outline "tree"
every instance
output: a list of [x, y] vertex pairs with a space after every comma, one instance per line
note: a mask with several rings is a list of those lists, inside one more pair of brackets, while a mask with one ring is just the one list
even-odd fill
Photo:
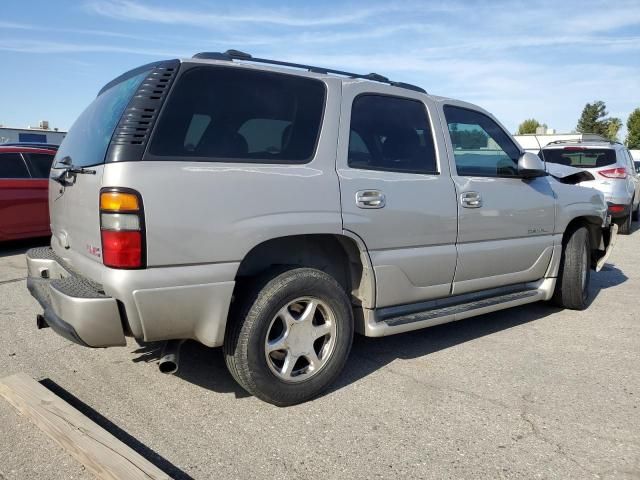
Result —
[[617, 141], [618, 140], [617, 136], [619, 131], [622, 126], [622, 122], [618, 117], [613, 117], [608, 119], [606, 124], [607, 130], [606, 138], [613, 141]]
[[615, 140], [618, 132], [622, 125], [621, 120], [615, 117], [607, 118], [608, 113], [606, 110], [606, 104], [602, 101], [596, 101], [593, 103], [587, 103], [584, 108], [576, 128], [578, 132], [585, 133], [593, 133], [598, 134], [608, 139]]
[[542, 126], [546, 128], [546, 124], [542, 124], [534, 118], [524, 120], [519, 126], [517, 133], [518, 135], [527, 134], [535, 134], [538, 127]]
[[640, 149], [640, 108], [636, 108], [629, 116], [626, 123], [627, 129], [626, 146], [630, 149]]

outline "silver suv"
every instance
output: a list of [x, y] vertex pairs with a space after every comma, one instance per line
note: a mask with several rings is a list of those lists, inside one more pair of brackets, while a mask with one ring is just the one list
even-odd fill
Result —
[[73, 125], [58, 152], [50, 175], [51, 247], [28, 251], [29, 289], [45, 310], [36, 322], [79, 344], [96, 348], [126, 344], [126, 336], [145, 341], [168, 340], [160, 369], [175, 372], [180, 341], [190, 338], [211, 347], [222, 346], [230, 372], [242, 387], [264, 400], [281, 406], [302, 402], [318, 394], [338, 376], [348, 356], [354, 332], [378, 338], [541, 300], [553, 300], [570, 309], [586, 308], [591, 268], [600, 269], [611, 249], [617, 228], [611, 225], [601, 192], [564, 183], [546, 174], [538, 156], [524, 152], [495, 118], [480, 108], [464, 102], [428, 95], [424, 90], [374, 74], [363, 75], [255, 58], [236, 50], [144, 65], [109, 82]]
[[640, 178], [629, 150], [622, 143], [603, 141], [556, 141], [544, 147], [540, 154], [547, 163], [570, 166], [585, 170], [592, 174], [593, 180], [581, 181], [579, 185], [598, 189], [603, 193], [608, 204], [610, 214], [620, 227], [620, 234], [630, 234], [632, 221], [637, 221], [640, 208]]

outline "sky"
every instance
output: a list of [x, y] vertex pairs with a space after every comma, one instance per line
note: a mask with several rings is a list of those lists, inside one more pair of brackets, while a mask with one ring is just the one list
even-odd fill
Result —
[[15, 127], [33, 126], [45, 118], [53, 128], [67, 129], [104, 84], [129, 69], [156, 60], [190, 56], [199, 51], [224, 51], [232, 47], [256, 56], [305, 63], [363, 73], [376, 72], [395, 80], [419, 85], [431, 93], [476, 103], [495, 114], [513, 133], [525, 118], [534, 118], [561, 132], [572, 131], [586, 102], [605, 100], [610, 115], [626, 120], [629, 113], [640, 106], [640, 0], [494, 1], [409, 1], [387, 0], [347, 1], [239, 1], [63, 0], [53, 1], [2, 0], [0, 22], [0, 124]]

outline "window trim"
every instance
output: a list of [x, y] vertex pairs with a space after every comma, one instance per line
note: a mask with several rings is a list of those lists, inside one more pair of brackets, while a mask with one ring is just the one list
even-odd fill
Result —
[[23, 152], [1, 152], [0, 155], [4, 154], [8, 154], [15, 153], [22, 161], [23, 165], [24, 165], [28, 175], [28, 177], [6, 177], [0, 176], [0, 180], [32, 180], [36, 179], [32, 174], [28, 165], [23, 155]]
[[[347, 168], [355, 170], [376, 171], [404, 174], [412, 174], [436, 176], [441, 175], [441, 163], [439, 158], [436, 138], [433, 121], [427, 106], [423, 101], [419, 99], [392, 94], [368, 91], [357, 94], [352, 100], [350, 105], [347, 146], [346, 163]], [[396, 99], [412, 101], [421, 105], [425, 113], [432, 139], [433, 149], [435, 164], [435, 171], [415, 170], [401, 170], [384, 167], [354, 167], [350, 165], [349, 158], [349, 147], [354, 104], [359, 98], [365, 96], [386, 97]]]
[[[519, 156], [523, 156], [524, 152], [522, 148], [516, 142], [511, 139], [511, 135], [494, 119], [485, 113], [475, 109], [450, 103], [446, 103], [442, 105], [443, 119], [447, 134], [447, 141], [450, 146], [451, 150], [453, 165], [455, 169], [455, 175], [462, 177], [488, 178], [520, 179], [525, 178], [521, 175], [484, 175], [462, 175], [458, 173], [458, 167], [455, 158], [455, 151], [449, 129], [449, 123], [446, 117], [446, 107], [451, 107], [471, 112], [482, 116], [493, 122], [506, 136], [509, 141], [513, 144], [519, 152]], [[517, 169], [518, 160], [515, 160], [516, 166]]]
[[[328, 86], [322, 79], [300, 75], [293, 73], [283, 72], [240, 66], [234, 66], [197, 63], [183, 63], [171, 88], [161, 107], [141, 160], [146, 161], [164, 161], [217, 163], [246, 164], [270, 166], [287, 165], [306, 165], [316, 160], [325, 123], [325, 119], [328, 101]], [[313, 148], [310, 157], [302, 160], [288, 160], [268, 161], [264, 159], [235, 158], [225, 157], [178, 156], [174, 155], [166, 156], [152, 154], [150, 150], [155, 138], [160, 123], [170, 100], [183, 76], [189, 72], [198, 69], [204, 70], [219, 69], [236, 70], [255, 72], [276, 76], [300, 78], [321, 84], [323, 88], [323, 97], [318, 130]]]

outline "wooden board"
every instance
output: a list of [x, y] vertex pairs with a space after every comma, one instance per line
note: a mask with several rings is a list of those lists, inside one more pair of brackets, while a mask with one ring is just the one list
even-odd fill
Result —
[[0, 380], [0, 394], [22, 414], [27, 417], [50, 437], [65, 449], [97, 477], [103, 479], [169, 479], [169, 476], [118, 439], [33, 379], [23, 373], [19, 373]]

